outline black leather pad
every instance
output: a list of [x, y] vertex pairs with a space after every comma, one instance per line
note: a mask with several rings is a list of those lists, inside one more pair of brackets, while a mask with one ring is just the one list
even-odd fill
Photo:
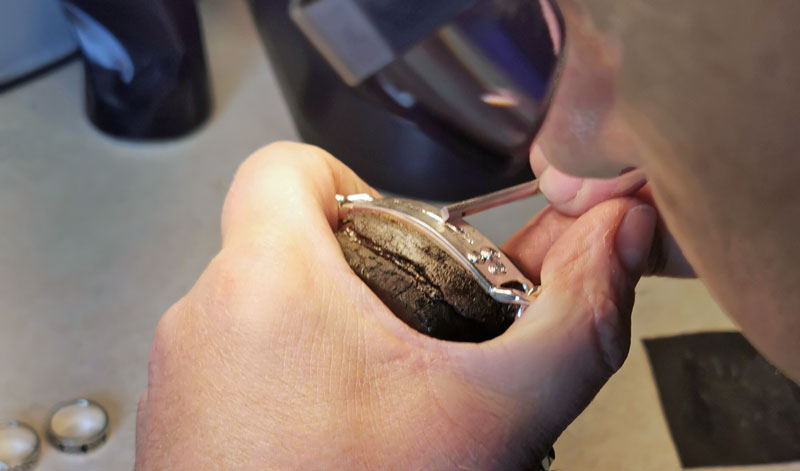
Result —
[[708, 333], [644, 340], [663, 407], [672, 437], [684, 467], [739, 466], [800, 461], [800, 388], [780, 373], [757, 352], [740, 333], [727, 333]]
[[424, 233], [385, 214], [378, 215], [365, 212], [349, 213], [335, 235], [349, 264], [358, 275], [398, 318], [417, 331], [442, 340], [477, 343], [492, 339], [502, 334], [513, 323], [518, 308], [497, 302], [487, 294], [465, 268], [438, 246]]

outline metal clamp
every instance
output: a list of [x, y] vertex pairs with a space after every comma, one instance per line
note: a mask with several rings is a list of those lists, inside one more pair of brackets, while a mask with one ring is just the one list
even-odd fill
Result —
[[441, 208], [419, 201], [397, 198], [375, 199], [365, 193], [347, 196], [336, 196], [340, 206], [340, 219], [344, 218], [349, 211], [365, 211], [387, 214], [418, 229], [428, 235], [430, 239], [467, 269], [475, 278], [486, 293], [498, 302], [521, 306], [520, 312], [538, 296], [538, 287], [526, 277], [522, 273], [494, 243], [472, 226], [462, 219], [447, 220], [443, 217]]

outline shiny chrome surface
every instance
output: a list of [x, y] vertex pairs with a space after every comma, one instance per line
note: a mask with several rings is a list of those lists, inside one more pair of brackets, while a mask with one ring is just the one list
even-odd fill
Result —
[[395, 101], [399, 113], [408, 116], [425, 130], [442, 138], [461, 139], [522, 164], [527, 162], [529, 148], [540, 128], [550, 104], [558, 79], [564, 48], [564, 23], [554, 3], [548, 0], [482, 0], [421, 41], [375, 76], [371, 84]]
[[540, 194], [541, 192], [538, 179], [533, 181], [525, 183], [491, 193], [448, 205], [441, 209], [441, 217], [446, 221], [453, 219], [458, 219], [497, 207], [503, 205]]
[[347, 84], [351, 86], [356, 86], [389, 64], [421, 39], [425, 37], [479, 0], [455, 0], [439, 1], [419, 0], [386, 1], [364, 0], [291, 0], [289, 12], [292, 19]]
[[368, 96], [379, 101], [392, 112], [409, 120], [436, 140], [457, 146], [479, 148], [518, 168], [527, 163], [528, 151], [543, 122], [558, 81], [565, 47], [565, 24], [554, 0], [461, 0], [450, 2], [430, 2], [411, 0], [372, 2], [365, 0], [294, 0], [290, 11], [298, 26], [347, 84], [359, 87]]
[[352, 211], [365, 211], [390, 215], [394, 218], [420, 230], [429, 236], [438, 246], [455, 259], [472, 274], [487, 294], [499, 302], [521, 306], [519, 313], [536, 298], [536, 286], [520, 272], [498, 247], [476, 229], [461, 219], [447, 221], [441, 217], [442, 208], [418, 201], [396, 198], [373, 199], [368, 195], [337, 196], [340, 206], [340, 220]]

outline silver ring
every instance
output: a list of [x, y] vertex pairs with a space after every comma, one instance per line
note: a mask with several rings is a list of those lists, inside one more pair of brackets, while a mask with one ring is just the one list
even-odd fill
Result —
[[86, 399], [77, 399], [72, 401], [64, 402], [56, 406], [48, 419], [46, 436], [49, 442], [60, 451], [67, 453], [86, 453], [98, 447], [104, 443], [107, 437], [109, 422], [108, 413], [99, 403]]
[[34, 429], [29, 425], [16, 421], [12, 421], [4, 424], [0, 424], [0, 471], [28, 471], [32, 469], [38, 461], [40, 450], [40, 440], [38, 435]]

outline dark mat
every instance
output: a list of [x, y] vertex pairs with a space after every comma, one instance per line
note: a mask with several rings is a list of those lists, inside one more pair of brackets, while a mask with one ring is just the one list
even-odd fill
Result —
[[788, 462], [800, 460], [800, 388], [771, 366], [739, 333], [721, 333], [706, 333], [666, 338], [644, 340], [669, 428], [683, 467], [738, 466]]

